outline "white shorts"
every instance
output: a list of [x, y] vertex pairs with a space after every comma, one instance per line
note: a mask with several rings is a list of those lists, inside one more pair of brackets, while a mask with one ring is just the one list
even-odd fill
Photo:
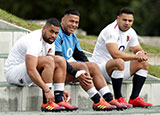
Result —
[[[131, 77], [130, 72], [130, 61], [125, 61], [124, 66], [124, 76], [123, 80], [127, 80]], [[103, 64], [98, 64], [99, 67], [103, 75], [106, 80], [107, 81], [111, 81], [111, 79], [107, 72], [105, 66], [106, 68], [106, 63], [101, 63]]]
[[23, 86], [32, 86], [30, 85], [34, 84], [27, 73], [27, 71], [26, 67], [25, 62], [19, 65], [17, 65], [8, 70], [5, 74], [5, 76], [8, 83], [9, 81], [9, 83], [18, 85]]

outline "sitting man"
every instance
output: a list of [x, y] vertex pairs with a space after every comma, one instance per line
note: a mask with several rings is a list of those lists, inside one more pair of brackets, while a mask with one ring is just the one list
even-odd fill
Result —
[[[55, 46], [54, 42], [59, 32], [59, 28], [60, 24], [58, 20], [55, 18], [50, 18], [43, 27], [42, 30], [36, 30], [20, 38], [14, 45], [9, 54], [8, 59], [7, 59], [4, 67], [5, 75], [6, 79], [9, 83], [21, 86], [30, 86], [34, 84], [35, 84], [41, 88], [43, 92], [42, 91], [43, 99], [42, 105], [41, 107], [42, 111], [58, 111], [66, 109], [71, 109], [61, 105], [66, 102], [63, 101], [63, 99], [64, 83], [66, 78], [66, 63], [65, 59], [60, 56], [56, 56], [54, 55], [55, 51]], [[52, 90], [51, 90], [53, 80], [54, 82], [54, 86], [55, 100]], [[74, 106], [72, 108], [76, 109], [78, 108]], [[66, 91], [65, 94], [67, 94]]]
[[[55, 41], [56, 48], [55, 49], [56, 53], [54, 54], [63, 56], [66, 60], [69, 60], [73, 55], [73, 58], [82, 62], [73, 62], [67, 63], [67, 72], [66, 82], [71, 82], [79, 81], [82, 87], [88, 94], [94, 103], [93, 105], [93, 109], [96, 110], [111, 110], [117, 108], [117, 109], [121, 109], [126, 108], [126, 106], [119, 103], [114, 99], [105, 81], [104, 77], [103, 77], [99, 68], [95, 63], [90, 62], [89, 63], [87, 58], [80, 47], [80, 45], [78, 39], [74, 33], [78, 27], [80, 14], [77, 10], [73, 9], [68, 9], [70, 10], [67, 10], [62, 18], [61, 23], [61, 27], [58, 36]], [[103, 98], [98, 94], [100, 93], [103, 97]]]
[[[123, 8], [120, 12], [115, 21], [103, 29], [98, 37], [98, 38], [92, 57], [93, 62], [97, 63], [99, 66], [103, 75], [107, 81], [111, 80], [112, 82], [115, 98], [119, 101], [117, 102], [123, 103], [128, 107], [136, 106], [145, 107], [153, 105], [150, 103], [144, 102], [142, 98], [139, 97], [139, 94], [146, 79], [148, 71], [148, 65], [147, 61], [148, 57], [139, 44], [137, 35], [133, 28], [130, 27], [132, 26], [134, 19], [134, 15], [133, 11], [127, 8]], [[121, 89], [122, 81], [126, 80], [132, 76], [133, 74], [133, 86], [132, 93], [129, 100], [129, 103], [127, 103], [121, 93]], [[134, 54], [127, 53], [123, 52], [127, 47], [128, 45], [129, 47]]]

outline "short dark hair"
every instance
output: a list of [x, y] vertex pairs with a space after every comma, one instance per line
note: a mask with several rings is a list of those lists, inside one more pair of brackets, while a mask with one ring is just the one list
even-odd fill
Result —
[[71, 9], [66, 10], [64, 14], [64, 15], [68, 15], [71, 14], [76, 15], [80, 17], [80, 13], [74, 8], [69, 8]]
[[126, 8], [122, 8], [119, 13], [119, 17], [122, 13], [131, 14], [134, 16], [134, 11], [130, 10], [132, 9]]
[[58, 21], [59, 20], [53, 17], [51, 18], [50, 18], [47, 20], [45, 25], [53, 25], [59, 27], [60, 27], [60, 22]]

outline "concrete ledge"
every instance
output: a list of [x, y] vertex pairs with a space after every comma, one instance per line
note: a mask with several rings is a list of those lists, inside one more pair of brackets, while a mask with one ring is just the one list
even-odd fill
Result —
[[[41, 106], [42, 100], [42, 95], [41, 90], [40, 88], [36, 86], [28, 87], [22, 87], [14, 85], [9, 84], [6, 82], [0, 82], [0, 110], [3, 111], [9, 111], [7, 110], [14, 111], [39, 111]], [[65, 85], [65, 89], [69, 92], [70, 92], [72, 98], [71, 103], [71, 104], [79, 106], [80, 109], [92, 108], [92, 102], [88, 95], [87, 94], [81, 87], [78, 83], [76, 84], [69, 84]], [[156, 82], [152, 81], [152, 83], [147, 83], [144, 85], [140, 95], [140, 97], [144, 98], [144, 100], [150, 102], [155, 106], [160, 105], [160, 101], [159, 98], [160, 92], [158, 92], [160, 86], [160, 82]], [[132, 85], [131, 81], [126, 81], [122, 86], [122, 94], [126, 97], [127, 102], [131, 93]], [[111, 84], [108, 84], [108, 85], [111, 90], [111, 92], [113, 92]]]
[[[9, 111], [7, 110], [13, 111], [32, 110], [30, 111], [36, 110], [40, 110], [40, 109], [42, 102], [42, 95], [41, 90], [40, 88], [36, 86], [28, 87], [23, 87], [9, 84], [6, 82], [0, 82], [0, 104], [0, 110], [3, 111]], [[78, 106], [82, 106], [82, 108], [89, 108], [89, 106], [91, 106], [91, 102], [88, 96], [79, 85], [80, 84], [67, 84], [65, 87], [65, 89], [71, 93], [72, 99], [71, 104], [78, 105]], [[84, 102], [88, 102], [85, 104], [84, 106]], [[89, 102], [90, 104], [88, 104]]]

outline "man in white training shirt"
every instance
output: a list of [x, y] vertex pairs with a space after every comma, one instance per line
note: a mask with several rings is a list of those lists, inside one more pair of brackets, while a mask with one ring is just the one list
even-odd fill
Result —
[[[67, 95], [69, 94], [65, 92], [64, 91], [64, 85], [66, 73], [66, 63], [65, 59], [59, 56], [54, 56], [55, 50], [55, 46], [54, 42], [59, 32], [60, 23], [59, 22], [56, 18], [49, 18], [46, 23], [41, 30], [36, 30], [20, 38], [14, 45], [9, 54], [4, 67], [5, 75], [6, 79], [9, 83], [18, 85], [23, 86], [30, 86], [34, 84], [38, 85], [41, 89], [42, 87], [43, 100], [41, 108], [42, 111], [52, 111], [50, 112], [63, 110], [69, 108], [67, 108], [58, 104], [67, 103], [63, 101], [63, 91]], [[52, 91], [51, 90], [53, 80], [54, 82], [54, 90], [55, 98]], [[78, 109], [77, 106], [76, 109]]]
[[[141, 107], [145, 107], [152, 106], [152, 104], [150, 103], [144, 102], [142, 98], [139, 97], [139, 94], [144, 83], [146, 79], [148, 71], [148, 62], [147, 64], [148, 57], [139, 44], [137, 35], [133, 28], [130, 27], [132, 26], [134, 19], [134, 12], [128, 8], [122, 8], [120, 12], [115, 21], [103, 29], [98, 37], [98, 39], [93, 53], [92, 60], [99, 65], [100, 68], [103, 75], [107, 81], [111, 80], [112, 82], [115, 98], [119, 101], [117, 102], [123, 103], [128, 107], [136, 106]], [[133, 87], [131, 95], [129, 101], [129, 103], [127, 103], [121, 93], [121, 89], [122, 81], [126, 80], [132, 76], [133, 74]], [[123, 52], [127, 47], [128, 45], [129, 47], [134, 54], [130, 54]]]

